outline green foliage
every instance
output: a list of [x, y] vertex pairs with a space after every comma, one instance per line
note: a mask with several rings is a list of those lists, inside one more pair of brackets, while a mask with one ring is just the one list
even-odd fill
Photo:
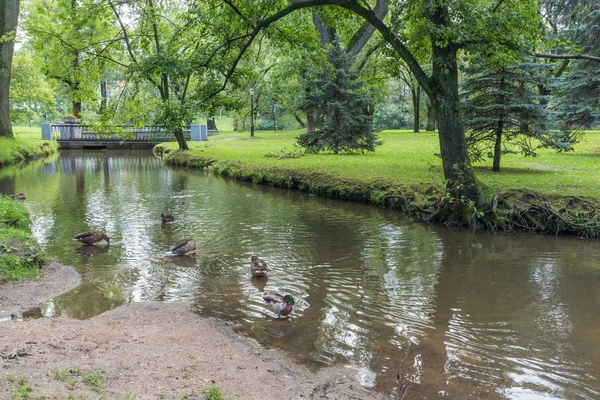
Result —
[[[600, 121], [600, 61], [584, 60], [572, 60], [572, 67], [569, 73], [559, 79], [554, 88], [555, 99], [553, 103], [560, 125], [561, 132], [558, 136], [558, 140], [551, 143], [561, 150], [565, 150], [565, 143], [574, 143], [578, 141], [582, 130], [591, 128]], [[600, 56], [600, 48], [597, 41], [600, 36], [600, 1], [594, 0], [580, 4], [572, 9], [562, 10], [558, 14], [564, 18], [570, 29], [561, 34], [571, 42], [570, 50], [578, 53], [596, 56]], [[566, 15], [562, 15], [565, 11], [569, 11]]]
[[83, 382], [87, 384], [94, 391], [99, 392], [101, 386], [105, 381], [106, 379], [102, 372], [98, 371], [88, 371], [90, 372], [85, 372], [81, 374], [81, 378]]
[[13, 282], [17, 282], [23, 279], [32, 279], [38, 276], [40, 266], [45, 261], [41, 249], [29, 231], [30, 222], [29, 215], [25, 207], [20, 201], [0, 196], [0, 283]]
[[214, 384], [208, 388], [206, 392], [206, 397], [205, 395], [206, 400], [227, 400], [228, 398], [224, 396], [220, 387], [215, 384]]
[[38, 62], [28, 53], [24, 51], [19, 51], [14, 54], [11, 75], [10, 100], [11, 112], [11, 119], [14, 121], [22, 121], [34, 119], [39, 122], [42, 114], [50, 114], [54, 113], [55, 101], [53, 89], [47, 79], [42, 73]]
[[271, 119], [272, 120], [261, 120], [256, 124], [255, 129], [258, 130], [272, 131], [277, 130], [288, 130], [296, 127], [290, 125], [287, 121], [283, 120], [279, 120], [279, 119], [275, 121]]
[[93, 0], [83, 0], [75, 2], [68, 0], [32, 0], [24, 3], [22, 13], [22, 24], [27, 32], [29, 45], [35, 50], [35, 58], [40, 64], [43, 73], [56, 82], [59, 91], [65, 93], [67, 101], [89, 103], [94, 111], [97, 111], [98, 91], [98, 84], [104, 72], [104, 64], [101, 60], [111, 59], [119, 42], [114, 40], [116, 33], [112, 18], [110, 8]]
[[[495, 69], [481, 65], [466, 69], [468, 78], [463, 83], [465, 101], [462, 107], [470, 156], [472, 160], [482, 160], [488, 157], [494, 159], [494, 170], [499, 170], [501, 154], [519, 152], [526, 156], [537, 156], [535, 145], [532, 139], [545, 142], [549, 134], [549, 120], [547, 111], [544, 105], [547, 99], [536, 94], [537, 86], [545, 84], [545, 79], [536, 74], [539, 67], [544, 67], [537, 64], [523, 63], [504, 67], [500, 69]], [[519, 150], [514, 150], [510, 145]]]
[[[40, 157], [43, 157], [58, 152], [58, 144], [54, 141], [44, 141], [37, 139], [27, 139], [18, 137], [15, 139], [0, 138], [0, 166]], [[38, 137], [41, 136], [38, 132]]]
[[316, 153], [329, 150], [336, 154], [340, 152], [373, 151], [381, 143], [372, 131], [372, 122], [370, 109], [373, 105], [372, 100], [360, 92], [362, 85], [355, 71], [351, 70], [352, 62], [351, 56], [343, 50], [338, 43], [334, 43], [328, 54], [328, 58], [331, 68], [323, 71], [317, 71], [314, 75], [316, 80], [308, 82], [305, 86], [311, 89], [303, 93], [300, 108], [310, 113], [316, 113], [317, 131], [304, 133], [298, 137], [298, 143], [309, 151]]

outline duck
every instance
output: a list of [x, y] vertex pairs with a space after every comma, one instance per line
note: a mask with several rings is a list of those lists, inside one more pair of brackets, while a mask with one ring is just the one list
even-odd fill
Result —
[[173, 222], [174, 220], [174, 216], [171, 214], [165, 214], [161, 213], [161, 217], [162, 223], [166, 223]]
[[258, 257], [259, 256], [252, 256], [251, 259], [252, 263], [250, 267], [251, 273], [253, 277], [265, 277], [270, 270], [266, 262]]
[[196, 241], [192, 239], [183, 239], [175, 244], [167, 250], [167, 255], [177, 255], [181, 256], [192, 252], [196, 250]]
[[9, 198], [21, 200], [26, 200], [26, 196], [22, 193], [18, 193], [20, 194], [13, 194], [8, 196]]
[[272, 294], [266, 292], [261, 296], [270, 307], [275, 314], [277, 314], [277, 319], [288, 315], [292, 312], [293, 306], [295, 302], [294, 298], [288, 294], [284, 296], [276, 293]]
[[80, 233], [74, 236], [73, 240], [78, 241], [87, 245], [92, 245], [103, 240], [110, 244], [110, 239], [105, 233], [92, 231]]

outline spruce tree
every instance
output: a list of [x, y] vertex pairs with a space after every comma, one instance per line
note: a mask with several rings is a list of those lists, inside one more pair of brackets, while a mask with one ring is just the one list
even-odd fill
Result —
[[[582, 130], [591, 128], [600, 122], [600, 61], [582, 59], [571, 61], [571, 71], [559, 80], [554, 88], [555, 100], [552, 104], [557, 113], [560, 131], [554, 135], [554, 141], [549, 144], [563, 150], [571, 150], [571, 144], [576, 142]], [[592, 0], [579, 5], [576, 12], [569, 14], [573, 19], [567, 37], [578, 48], [578, 53], [593, 56], [600, 57], [600, 0]]]
[[526, 156], [536, 156], [533, 139], [537, 139], [545, 143], [549, 133], [548, 113], [543, 104], [545, 98], [534, 92], [538, 84], [543, 84], [543, 79], [535, 70], [543, 65], [523, 63], [518, 65], [494, 69], [490, 67], [474, 67], [467, 69], [468, 78], [463, 83], [464, 96], [465, 100], [462, 107], [466, 132], [466, 137], [470, 155], [472, 160], [480, 160], [488, 157], [493, 159], [492, 171], [500, 171], [501, 154], [520, 152]]
[[334, 42], [328, 53], [329, 68], [314, 73], [311, 82], [307, 82], [304, 86], [313, 89], [302, 93], [299, 103], [299, 108], [305, 110], [314, 110], [316, 130], [302, 134], [297, 138], [298, 144], [311, 152], [317, 152], [329, 150], [336, 154], [340, 152], [374, 151], [376, 146], [381, 145], [372, 129], [372, 118], [369, 108], [373, 106], [373, 100], [361, 93], [362, 83], [358, 78], [358, 74], [351, 69], [352, 63], [352, 57], [342, 49], [338, 42]]

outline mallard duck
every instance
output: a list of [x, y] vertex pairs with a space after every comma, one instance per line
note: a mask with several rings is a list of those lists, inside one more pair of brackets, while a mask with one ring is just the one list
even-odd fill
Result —
[[168, 255], [184, 255], [188, 253], [192, 252], [196, 250], [196, 241], [192, 239], [183, 239], [168, 249], [167, 252]]
[[22, 193], [18, 193], [20, 194], [15, 194], [7, 196], [10, 198], [21, 200], [26, 200], [26, 196]]
[[250, 267], [252, 275], [252, 276], [257, 277], [262, 277], [266, 276], [269, 271], [270, 271], [268, 267], [266, 262], [258, 257], [259, 256], [252, 256], [251, 259], [252, 263]]
[[278, 318], [289, 315], [292, 311], [294, 302], [295, 303], [294, 299], [291, 295], [287, 295], [283, 296], [280, 294], [270, 294], [265, 292], [262, 296], [266, 303], [271, 307], [272, 311], [276, 314]]
[[103, 240], [110, 244], [110, 240], [108, 236], [101, 232], [88, 231], [86, 232], [80, 233], [74, 236], [73, 240], [78, 241], [87, 245], [92, 245]]
[[162, 223], [174, 222], [174, 216], [171, 214], [165, 214], [161, 213], [161, 217]]

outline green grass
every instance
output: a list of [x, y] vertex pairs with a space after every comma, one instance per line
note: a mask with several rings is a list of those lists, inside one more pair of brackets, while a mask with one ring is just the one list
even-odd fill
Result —
[[206, 400], [227, 400], [228, 398], [224, 396], [221, 389], [215, 384], [214, 384], [208, 388], [206, 392], [206, 397], [205, 395]]
[[57, 152], [58, 150], [58, 145], [56, 141], [47, 141], [41, 139], [41, 129], [38, 127], [13, 127], [13, 131], [15, 135], [15, 139], [0, 138], [0, 166], [23, 161], [35, 158], [44, 157]]
[[[254, 138], [250, 138], [248, 132], [220, 132], [218, 136], [211, 136], [208, 142], [190, 142], [191, 156], [210, 160], [234, 162], [253, 167], [291, 170], [296, 172], [325, 174], [337, 179], [360, 182], [367, 184], [399, 185], [406, 187], [432, 186], [442, 188], [444, 183], [441, 161], [435, 154], [440, 152], [437, 133], [429, 132], [414, 133], [407, 131], [383, 131], [379, 136], [384, 143], [374, 153], [358, 154], [312, 154], [297, 158], [264, 157], [269, 153], [275, 155], [295, 152], [295, 138], [302, 130], [295, 131], [275, 132], [257, 131]], [[540, 157], [532, 158], [509, 154], [502, 157], [500, 173], [491, 172], [491, 160], [474, 164], [476, 174], [492, 193], [498, 190], [503, 192], [512, 189], [530, 190], [553, 196], [574, 196], [597, 197], [600, 192], [600, 131], [588, 131], [572, 153], [561, 153], [548, 149], [539, 149]], [[176, 142], [163, 145], [173, 150], [177, 148]]]
[[39, 273], [39, 267], [44, 260], [41, 249], [29, 231], [30, 222], [28, 213], [24, 205], [17, 200], [15, 200], [0, 196], [0, 283], [17, 282], [23, 279], [34, 279], [38, 277]]

